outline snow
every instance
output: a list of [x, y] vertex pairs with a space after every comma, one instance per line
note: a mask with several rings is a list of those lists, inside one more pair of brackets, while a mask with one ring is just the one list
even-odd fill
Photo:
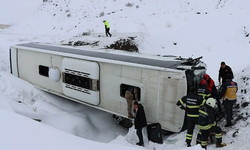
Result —
[[[100, 47], [121, 37], [136, 36], [140, 53], [168, 55], [175, 55], [185, 57], [196, 57], [203, 56], [202, 60], [206, 63], [208, 68], [207, 73], [218, 83], [218, 72], [221, 61], [225, 61], [234, 71], [235, 79], [239, 86], [237, 104], [242, 104], [250, 101], [249, 93], [250, 89], [249, 83], [250, 63], [249, 55], [250, 39], [246, 34], [250, 32], [250, 22], [248, 18], [250, 1], [246, 0], [175, 0], [159, 1], [141, 0], [133, 1], [125, 0], [121, 1], [113, 0], [98, 1], [88, 0], [83, 1], [77, 0], [73, 1], [67, 0], [62, 1], [52, 0], [45, 2], [41, 0], [24, 0], [20, 1], [10, 0], [1, 0], [0, 11], [0, 53], [0, 116], [1, 124], [0, 128], [1, 138], [0, 149], [9, 150], [19, 149], [24, 150], [43, 150], [94, 149], [147, 149], [152, 150], [187, 149], [198, 150], [202, 149], [199, 145], [195, 145], [194, 139], [191, 148], [185, 148], [185, 131], [174, 134], [164, 139], [164, 144], [159, 144], [147, 142], [144, 148], [135, 145], [138, 139], [133, 128], [127, 130], [118, 125], [110, 114], [50, 94], [37, 89], [32, 85], [15, 77], [10, 74], [9, 53], [9, 47], [14, 44], [31, 42], [66, 43], [71, 40], [78, 40], [84, 38], [84, 40], [95, 41], [99, 35], [104, 35], [104, 27], [102, 21], [106, 19], [110, 23], [112, 38], [99, 37], [103, 42]], [[248, 140], [250, 136], [249, 124], [250, 120], [247, 116], [250, 114], [248, 106], [240, 108], [240, 112], [246, 119], [240, 121], [223, 137], [223, 141], [227, 143], [227, 147], [221, 149], [232, 150], [236, 149], [247, 150], [250, 146]], [[82, 32], [90, 33], [89, 37], [81, 37]], [[12, 25], [8, 28], [1, 29], [2, 25]], [[207, 149], [215, 149], [215, 145], [209, 145]], [[234, 133], [238, 130], [237, 137], [232, 137]]]

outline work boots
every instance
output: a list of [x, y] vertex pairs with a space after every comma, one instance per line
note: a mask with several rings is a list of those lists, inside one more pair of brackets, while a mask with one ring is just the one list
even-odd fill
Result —
[[219, 143], [221, 144], [216, 144], [216, 148], [218, 148], [226, 146], [226, 143]]

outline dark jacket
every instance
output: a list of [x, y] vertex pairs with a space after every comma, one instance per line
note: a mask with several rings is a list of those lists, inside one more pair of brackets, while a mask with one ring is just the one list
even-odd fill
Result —
[[220, 81], [220, 78], [222, 78], [222, 83], [225, 83], [226, 82], [226, 78], [227, 74], [231, 74], [231, 75], [233, 79], [233, 73], [232, 69], [228, 66], [226, 65], [224, 69], [220, 67], [218, 80]]
[[237, 97], [237, 92], [238, 88], [237, 83], [231, 80], [230, 80], [226, 82], [222, 85], [222, 90], [220, 96], [221, 98], [222, 96], [224, 101], [230, 100], [231, 101], [236, 101]]
[[209, 90], [206, 85], [200, 85], [200, 86], [197, 90], [197, 94], [202, 96], [204, 100], [205, 99], [206, 99], [211, 96], [211, 94]]
[[134, 120], [135, 129], [139, 129], [145, 127], [147, 124], [146, 118], [144, 110], [144, 107], [140, 104], [138, 104], [138, 109], [136, 113], [136, 116]]
[[199, 129], [204, 130], [209, 130], [212, 126], [216, 126], [215, 117], [213, 108], [209, 106], [206, 104], [202, 106], [199, 110], [199, 116], [198, 125]]
[[[187, 115], [188, 117], [192, 117], [192, 118], [194, 117], [198, 118], [199, 116], [198, 112], [200, 107], [203, 103], [203, 97], [199, 95], [198, 95], [195, 93], [191, 93], [185, 96], [180, 99], [179, 100], [176, 104], [176, 105], [182, 109], [185, 109], [187, 111]], [[185, 106], [186, 104], [186, 108]]]

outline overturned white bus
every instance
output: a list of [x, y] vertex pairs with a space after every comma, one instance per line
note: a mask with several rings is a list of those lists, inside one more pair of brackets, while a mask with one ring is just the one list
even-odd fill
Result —
[[176, 103], [178, 99], [187, 94], [189, 88], [193, 86], [197, 86], [206, 70], [206, 65], [201, 61], [201, 57], [194, 59], [190, 58], [186, 59], [180, 57], [170, 56], [161, 56], [149, 55], [111, 50], [87, 50], [80, 47], [76, 47], [51, 44], [30, 43], [14, 45], [10, 47], [11, 69], [12, 74], [31, 83], [38, 88], [74, 101], [112, 113], [123, 117], [127, 117], [127, 104], [124, 96], [127, 88], [134, 86], [139, 88], [140, 101], [144, 107], [148, 123], [159, 122], [164, 130], [175, 132], [180, 132], [184, 123], [185, 112], [177, 107]]

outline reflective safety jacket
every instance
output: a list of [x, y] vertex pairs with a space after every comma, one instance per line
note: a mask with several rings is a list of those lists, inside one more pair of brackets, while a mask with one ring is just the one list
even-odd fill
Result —
[[198, 128], [201, 130], [209, 130], [211, 127], [216, 126], [215, 117], [213, 108], [209, 106], [206, 104], [199, 109], [199, 113]]
[[201, 107], [204, 102], [203, 101], [203, 97], [199, 95], [198, 95], [195, 93], [191, 93], [185, 96], [180, 99], [179, 100], [176, 104], [176, 105], [182, 109], [186, 110], [187, 112], [187, 117], [193, 117], [191, 118], [195, 117], [198, 118], [199, 116], [199, 112], [198, 112], [200, 107], [200, 105]]
[[109, 25], [108, 21], [106, 21], [104, 22], [105, 28], [110, 28]]
[[222, 89], [221, 96], [223, 96], [223, 100], [231, 100], [229, 101], [234, 100], [236, 101], [237, 97], [237, 93], [238, 87], [236, 82], [232, 81], [228, 81], [226, 82], [222, 85]]
[[201, 85], [197, 90], [197, 94], [203, 96], [203, 99], [206, 99], [211, 96], [211, 94], [209, 90], [206, 85]]

